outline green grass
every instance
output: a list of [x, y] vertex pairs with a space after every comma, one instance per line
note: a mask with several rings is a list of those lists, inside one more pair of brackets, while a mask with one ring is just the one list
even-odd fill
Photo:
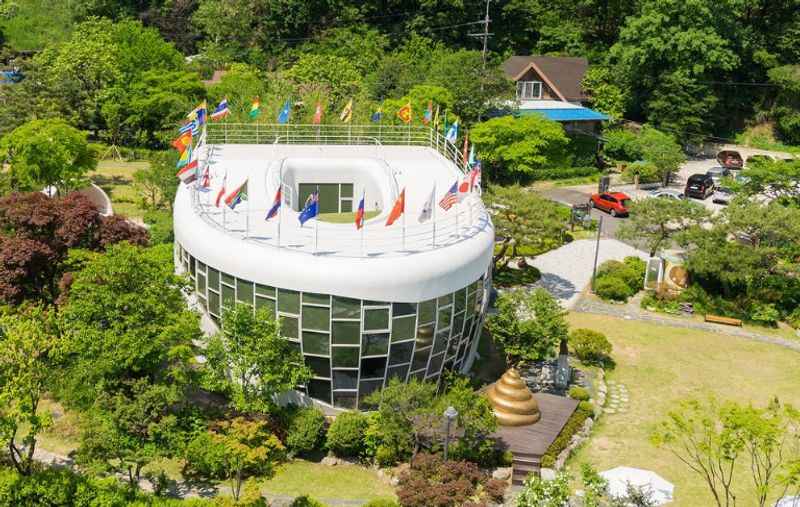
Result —
[[795, 154], [800, 154], [800, 146], [787, 145], [777, 140], [773, 125], [769, 123], [763, 123], [749, 128], [736, 136], [735, 143], [743, 145], [765, 150], [785, 152]]
[[[570, 314], [569, 320], [573, 328], [580, 327], [602, 330], [613, 344], [612, 356], [617, 366], [607, 378], [625, 384], [630, 396], [629, 409], [626, 413], [606, 414], [594, 428], [592, 437], [568, 463], [575, 474], [582, 462], [590, 462], [600, 471], [622, 465], [654, 470], [676, 486], [674, 507], [705, 507], [714, 503], [701, 478], [693, 473], [668, 451], [654, 447], [647, 439], [652, 427], [674, 408], [677, 401], [692, 397], [703, 399], [711, 394], [723, 399], [763, 406], [775, 395], [784, 403], [800, 405], [800, 391], [797, 380], [800, 376], [800, 354], [784, 348], [722, 334], [662, 326], [643, 322], [588, 314]], [[737, 503], [741, 505], [755, 505], [754, 490], [746, 467], [742, 466], [736, 477]]]
[[74, 25], [72, 3], [76, 0], [13, 0], [17, 6], [12, 17], [4, 20], [0, 19], [0, 30], [6, 38], [6, 44], [14, 50], [23, 51], [40, 50], [48, 44], [65, 40], [69, 35]]
[[[325, 222], [341, 224], [346, 223], [354, 223], [355, 219], [355, 212], [344, 212], [340, 213], [319, 213], [319, 220]], [[379, 215], [381, 211], [365, 211], [365, 219], [368, 220]]]
[[328, 466], [301, 460], [296, 460], [279, 466], [274, 477], [262, 482], [262, 490], [269, 494], [296, 496], [307, 494], [319, 499], [368, 500], [379, 498], [394, 498], [393, 488], [379, 479], [376, 473], [371, 469], [355, 465], [348, 465]]
[[146, 210], [141, 205], [141, 198], [133, 186], [133, 173], [139, 169], [146, 168], [148, 163], [144, 161], [123, 162], [115, 160], [102, 160], [95, 171], [89, 175], [93, 182], [99, 186], [109, 195], [115, 214], [124, 215], [131, 218], [142, 218]]

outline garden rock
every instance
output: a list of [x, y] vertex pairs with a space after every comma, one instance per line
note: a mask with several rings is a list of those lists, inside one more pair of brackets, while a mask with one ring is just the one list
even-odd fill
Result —
[[541, 468], [540, 473], [541, 478], [542, 480], [551, 481], [556, 479], [556, 470], [551, 468]]
[[497, 480], [506, 481], [511, 477], [512, 469], [511, 467], [502, 467], [495, 469], [492, 473], [492, 478]]

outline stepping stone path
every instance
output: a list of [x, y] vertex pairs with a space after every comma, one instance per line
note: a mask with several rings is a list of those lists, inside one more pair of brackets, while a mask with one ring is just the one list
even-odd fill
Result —
[[629, 395], [625, 385], [612, 380], [608, 380], [607, 384], [609, 392], [609, 396], [604, 411], [609, 414], [624, 413], [628, 411]]

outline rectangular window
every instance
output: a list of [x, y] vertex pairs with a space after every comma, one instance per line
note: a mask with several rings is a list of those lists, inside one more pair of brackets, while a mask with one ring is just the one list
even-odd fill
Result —
[[542, 83], [539, 81], [517, 81], [517, 100], [532, 100], [541, 99], [542, 95]]
[[394, 344], [391, 346], [391, 350], [389, 358], [389, 365], [396, 365], [410, 362], [411, 361], [414, 342], [404, 342], [402, 343]]
[[256, 294], [269, 297], [271, 298], [275, 298], [275, 288], [273, 287], [259, 284], [255, 284], [255, 290]]
[[333, 396], [334, 406], [347, 409], [355, 409], [357, 405], [357, 391], [351, 391], [350, 392], [344, 391], [334, 391]]
[[222, 306], [227, 309], [232, 309], [234, 305], [234, 294], [235, 292], [233, 288], [226, 285], [222, 285]]
[[370, 379], [374, 378], [383, 380], [385, 373], [387, 358], [385, 357], [381, 357], [377, 358], [369, 358], [361, 360], [361, 378]]
[[388, 354], [389, 337], [389, 333], [371, 333], [362, 335], [362, 355], [367, 356], [380, 355], [384, 355]]
[[365, 399], [371, 394], [381, 388], [383, 384], [383, 379], [378, 380], [362, 381], [359, 384], [359, 408], [362, 410], [369, 410], [375, 407], [374, 406], [366, 403]]
[[274, 320], [276, 309], [276, 302], [272, 299], [265, 298], [257, 295], [255, 299], [256, 308], [257, 310], [265, 308]]
[[412, 370], [423, 369], [427, 367], [428, 359], [430, 355], [431, 348], [429, 347], [421, 350], [417, 349], [413, 355]]
[[359, 362], [359, 347], [333, 347], [332, 352], [333, 368], [358, 368]]
[[197, 283], [197, 292], [202, 295], [205, 294], [206, 288], [206, 278], [203, 274], [198, 272], [196, 281]]
[[335, 390], [342, 389], [356, 389], [358, 385], [358, 370], [333, 370], [333, 387]]
[[284, 338], [299, 339], [298, 322], [299, 319], [296, 317], [282, 315], [279, 316], [281, 328], [281, 333]]
[[356, 345], [360, 343], [360, 321], [334, 321], [332, 324], [332, 339], [334, 344], [352, 344]]
[[388, 330], [389, 326], [389, 309], [364, 309], [364, 330]]
[[447, 294], [443, 296], [442, 296], [437, 299], [439, 309], [450, 304], [452, 304], [453, 300], [453, 294]]
[[222, 272], [221, 276], [222, 278], [222, 282], [231, 286], [235, 286], [235, 278], [231, 275]]
[[213, 268], [209, 267], [208, 270], [208, 285], [211, 290], [219, 291], [220, 274], [219, 271]]
[[387, 386], [392, 378], [396, 378], [402, 382], [405, 382], [408, 372], [410, 364], [401, 365], [388, 368], [387, 373], [387, 377], [386, 382]]
[[302, 308], [302, 321], [303, 329], [310, 329], [324, 331], [330, 331], [330, 309], [325, 307], [308, 306], [304, 305]]
[[239, 301], [251, 305], [253, 304], [254, 291], [254, 287], [253, 282], [247, 281], [248, 280], [236, 279], [237, 295], [237, 301]]
[[283, 289], [278, 289], [278, 309], [283, 312], [294, 314], [299, 314], [300, 306], [300, 292]]
[[308, 393], [311, 397], [329, 404], [331, 403], [331, 383], [329, 380], [311, 379], [308, 385]]
[[443, 329], [449, 327], [451, 323], [452, 307], [447, 307], [439, 310], [438, 315], [438, 329]]
[[331, 377], [330, 363], [330, 359], [326, 357], [325, 358], [312, 356], [305, 356], [304, 359], [305, 362], [309, 367], [312, 371], [314, 376], [327, 378]]
[[411, 315], [416, 315], [416, 304], [410, 303], [393, 303], [392, 305], [393, 317], [397, 317]]
[[308, 304], [319, 305], [330, 306], [330, 296], [321, 294], [309, 293], [304, 292], [302, 298], [303, 296], [303, 304]]
[[430, 363], [427, 370], [427, 374], [429, 376], [438, 374], [442, 366], [444, 359], [444, 354], [439, 354], [431, 357]]
[[455, 311], [458, 312], [464, 310], [466, 306], [466, 289], [461, 289], [455, 293]]
[[435, 300], [429, 300], [419, 304], [419, 320], [420, 324], [430, 323], [435, 320], [436, 302]]
[[322, 333], [307, 331], [302, 331], [302, 342], [304, 354], [329, 355], [329, 335], [326, 333]]
[[220, 315], [220, 300], [219, 296], [216, 292], [210, 291], [208, 292], [209, 302], [209, 312], [215, 315]]
[[391, 340], [393, 342], [414, 339], [416, 319], [414, 315], [404, 317], [394, 318], [392, 323]]
[[361, 315], [361, 301], [357, 299], [338, 297], [333, 297], [333, 318], [343, 318], [360, 319]]

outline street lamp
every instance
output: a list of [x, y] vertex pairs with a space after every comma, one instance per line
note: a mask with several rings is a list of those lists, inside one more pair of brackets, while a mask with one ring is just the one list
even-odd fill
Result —
[[453, 406], [448, 406], [443, 415], [446, 419], [446, 432], [444, 446], [444, 460], [447, 461], [451, 427], [451, 423], [455, 420], [458, 415], [457, 411]]

